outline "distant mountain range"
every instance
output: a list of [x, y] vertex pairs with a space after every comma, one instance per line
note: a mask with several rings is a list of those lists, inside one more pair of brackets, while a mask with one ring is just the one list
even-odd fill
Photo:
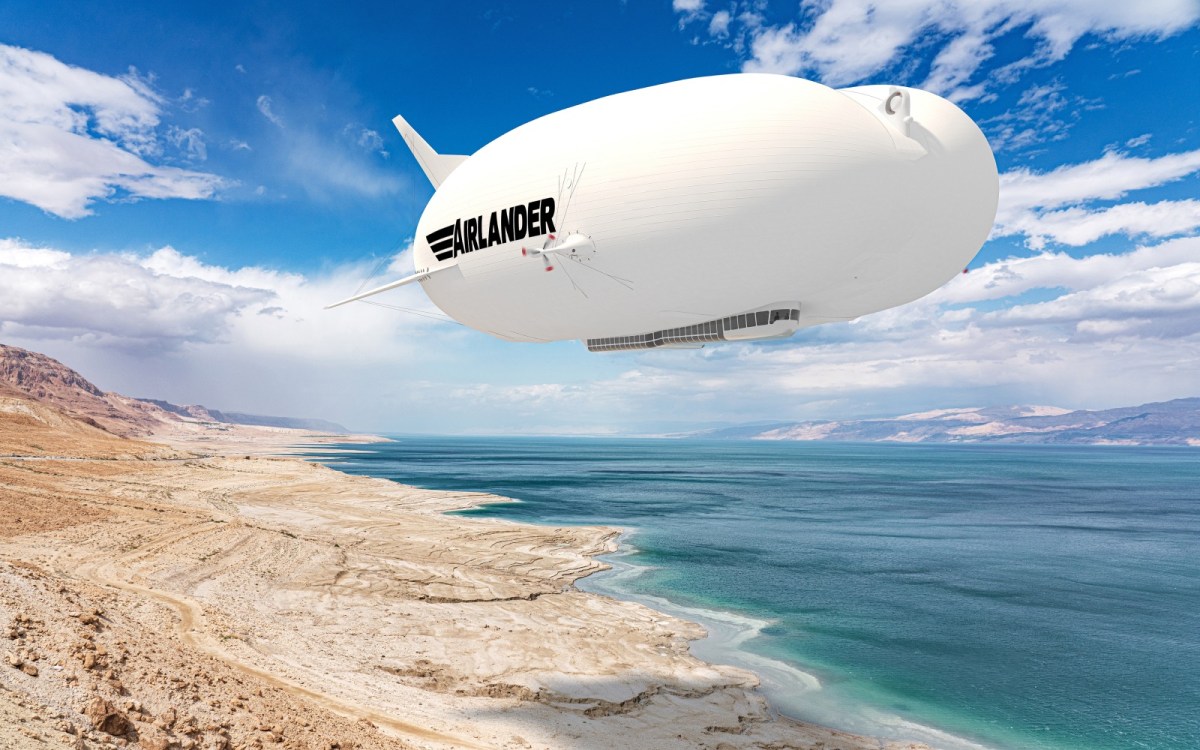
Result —
[[197, 405], [180, 406], [164, 401], [153, 399], [138, 399], [143, 402], [159, 406], [165, 410], [187, 418], [231, 424], [276, 427], [342, 434], [349, 434], [349, 430], [340, 424], [326, 420], [314, 418], [299, 418], [259, 415], [236, 412], [222, 411]]
[[1096, 411], [1071, 410], [1048, 406], [1025, 406], [944, 409], [903, 415], [894, 418], [749, 424], [690, 433], [691, 437], [726, 439], [925, 442], [1027, 443], [1106, 445], [1175, 445], [1200, 447], [1200, 398], [1184, 398], [1170, 401]]
[[46, 355], [6, 345], [0, 344], [0, 396], [20, 397], [51, 406], [71, 418], [121, 437], [145, 437], [173, 423], [184, 421], [279, 427], [348, 435], [346, 427], [325, 420], [266, 416], [214, 410], [197, 405], [180, 406], [162, 400], [133, 398], [101, 390], [77, 372]]

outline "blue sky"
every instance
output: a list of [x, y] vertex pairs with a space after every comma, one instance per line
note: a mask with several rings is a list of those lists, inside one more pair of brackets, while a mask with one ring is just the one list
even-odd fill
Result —
[[[0, 340], [56, 355], [109, 389], [232, 410], [328, 417], [362, 429], [428, 432], [655, 433], [745, 420], [839, 418], [961, 406], [1036, 402], [1089, 409], [1200, 393], [1200, 1], [1146, 0], [1137, 4], [1014, 0], [792, 3], [615, 0], [589, 3], [293, 4], [4, 3], [0, 17]], [[320, 305], [356, 289], [381, 258], [394, 276], [412, 267], [403, 250], [432, 191], [389, 121], [402, 112], [440, 152], [469, 153], [528, 119], [604, 95], [682, 78], [743, 71], [800, 75], [837, 87], [863, 82], [917, 85], [951, 97], [982, 125], [993, 145], [1003, 179], [997, 227], [967, 274], [919, 302], [854, 322], [808, 329], [787, 342], [640, 354], [590, 355], [577, 342], [537, 345], [505, 343], [454, 325], [361, 305], [346, 313], [321, 312]], [[393, 292], [393, 304], [433, 311], [419, 289]]]

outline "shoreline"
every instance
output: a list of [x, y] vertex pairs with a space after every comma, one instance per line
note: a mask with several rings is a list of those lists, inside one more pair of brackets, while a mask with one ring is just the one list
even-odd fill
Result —
[[[849, 706], [824, 699], [820, 678], [798, 666], [744, 648], [744, 644], [758, 636], [772, 622], [738, 612], [699, 605], [680, 604], [665, 597], [640, 593], [621, 585], [622, 581], [642, 576], [649, 568], [621, 562], [619, 558], [636, 553], [636, 547], [630, 540], [637, 529], [627, 529], [618, 537], [618, 549], [599, 558], [612, 566], [579, 581], [581, 590], [636, 602], [674, 617], [697, 624], [705, 629], [706, 635], [691, 642], [689, 651], [702, 661], [749, 670], [760, 679], [759, 690], [778, 714], [787, 719], [894, 742], [921, 742], [942, 750], [992, 750], [990, 746], [863, 705], [852, 712]], [[823, 704], [823, 714], [840, 718], [831, 720], [815, 715], [804, 716], [803, 704]]]
[[[634, 602], [583, 591], [573, 584], [608, 566], [600, 557], [617, 549], [618, 530], [604, 527], [553, 527], [447, 514], [501, 498], [481, 493], [424, 490], [381, 479], [351, 476], [295, 455], [273, 456], [305, 440], [301, 435], [268, 428], [158, 436], [156, 443], [121, 442], [119, 455], [33, 461], [0, 459], [0, 500], [21, 511], [18, 526], [0, 530], [0, 629], [16, 634], [8, 643], [9, 666], [0, 665], [0, 717], [16, 711], [20, 731], [32, 731], [52, 746], [104, 747], [120, 741], [149, 750], [182, 745], [228, 748], [284, 741], [294, 747], [427, 748], [481, 747], [601, 750], [615, 746], [677, 748], [916, 748], [781, 718], [769, 707], [752, 672], [704, 662], [691, 653], [691, 642], [705, 634], [701, 626]], [[322, 443], [347, 442], [346, 436], [323, 436]]]
[[[794, 665], [744, 649], [743, 644], [759, 635], [771, 622], [729, 610], [679, 604], [664, 597], [639, 593], [619, 585], [622, 579], [639, 577], [650, 569], [624, 562], [620, 558], [635, 554], [636, 548], [630, 540], [637, 532], [638, 528], [617, 526], [612, 548], [594, 555], [604, 566], [573, 581], [571, 586], [584, 593], [639, 604], [659, 613], [702, 628], [702, 634], [688, 641], [688, 652], [705, 663], [744, 670], [754, 675], [758, 684], [750, 689], [763, 697], [770, 712], [781, 720], [830, 731], [850, 733], [876, 743], [921, 743], [938, 750], [992, 750], [990, 746], [863, 705], [851, 714], [848, 706], [823, 699], [822, 686], [818, 677]], [[833, 722], [817, 716], [803, 716], [800, 706], [814, 699], [825, 706], [825, 715], [836, 715], [840, 718]], [[470, 508], [521, 503], [519, 499], [489, 494]], [[488, 519], [519, 525], [554, 526], [549, 523], [519, 521], [497, 516], [481, 516]], [[370, 449], [344, 449], [322, 450], [325, 454], [369, 453]], [[337, 462], [323, 462], [301, 453], [301, 457], [336, 469]], [[431, 492], [446, 491], [429, 488], [419, 488]]]

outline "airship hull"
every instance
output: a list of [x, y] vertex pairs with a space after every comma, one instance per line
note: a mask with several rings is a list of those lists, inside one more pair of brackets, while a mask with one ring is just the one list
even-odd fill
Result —
[[999, 185], [992, 153], [978, 127], [952, 103], [925, 91], [879, 86], [837, 90], [789, 76], [739, 74], [687, 80], [606, 97], [541, 117], [496, 139], [451, 169], [419, 219], [413, 257], [427, 295], [445, 312], [466, 325], [512, 340], [611, 339], [667, 330], [686, 330], [748, 311], [799, 310], [796, 319], [761, 333], [775, 337], [807, 325], [853, 318], [915, 300], [945, 283], [971, 260], [991, 230]]

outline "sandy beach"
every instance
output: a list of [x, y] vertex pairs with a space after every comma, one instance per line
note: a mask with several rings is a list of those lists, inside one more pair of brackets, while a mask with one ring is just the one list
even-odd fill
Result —
[[787, 720], [771, 712], [749, 671], [704, 663], [689, 653], [689, 642], [703, 635], [703, 628], [643, 606], [577, 590], [572, 583], [604, 567], [595, 556], [615, 549], [616, 529], [589, 527], [557, 528], [445, 515], [449, 511], [497, 500], [493, 496], [433, 491], [348, 475], [280, 453], [294, 445], [347, 439], [282, 429], [184, 424], [139, 442], [9, 408], [0, 442], [0, 603], [0, 747], [283, 748], [909, 748]]

